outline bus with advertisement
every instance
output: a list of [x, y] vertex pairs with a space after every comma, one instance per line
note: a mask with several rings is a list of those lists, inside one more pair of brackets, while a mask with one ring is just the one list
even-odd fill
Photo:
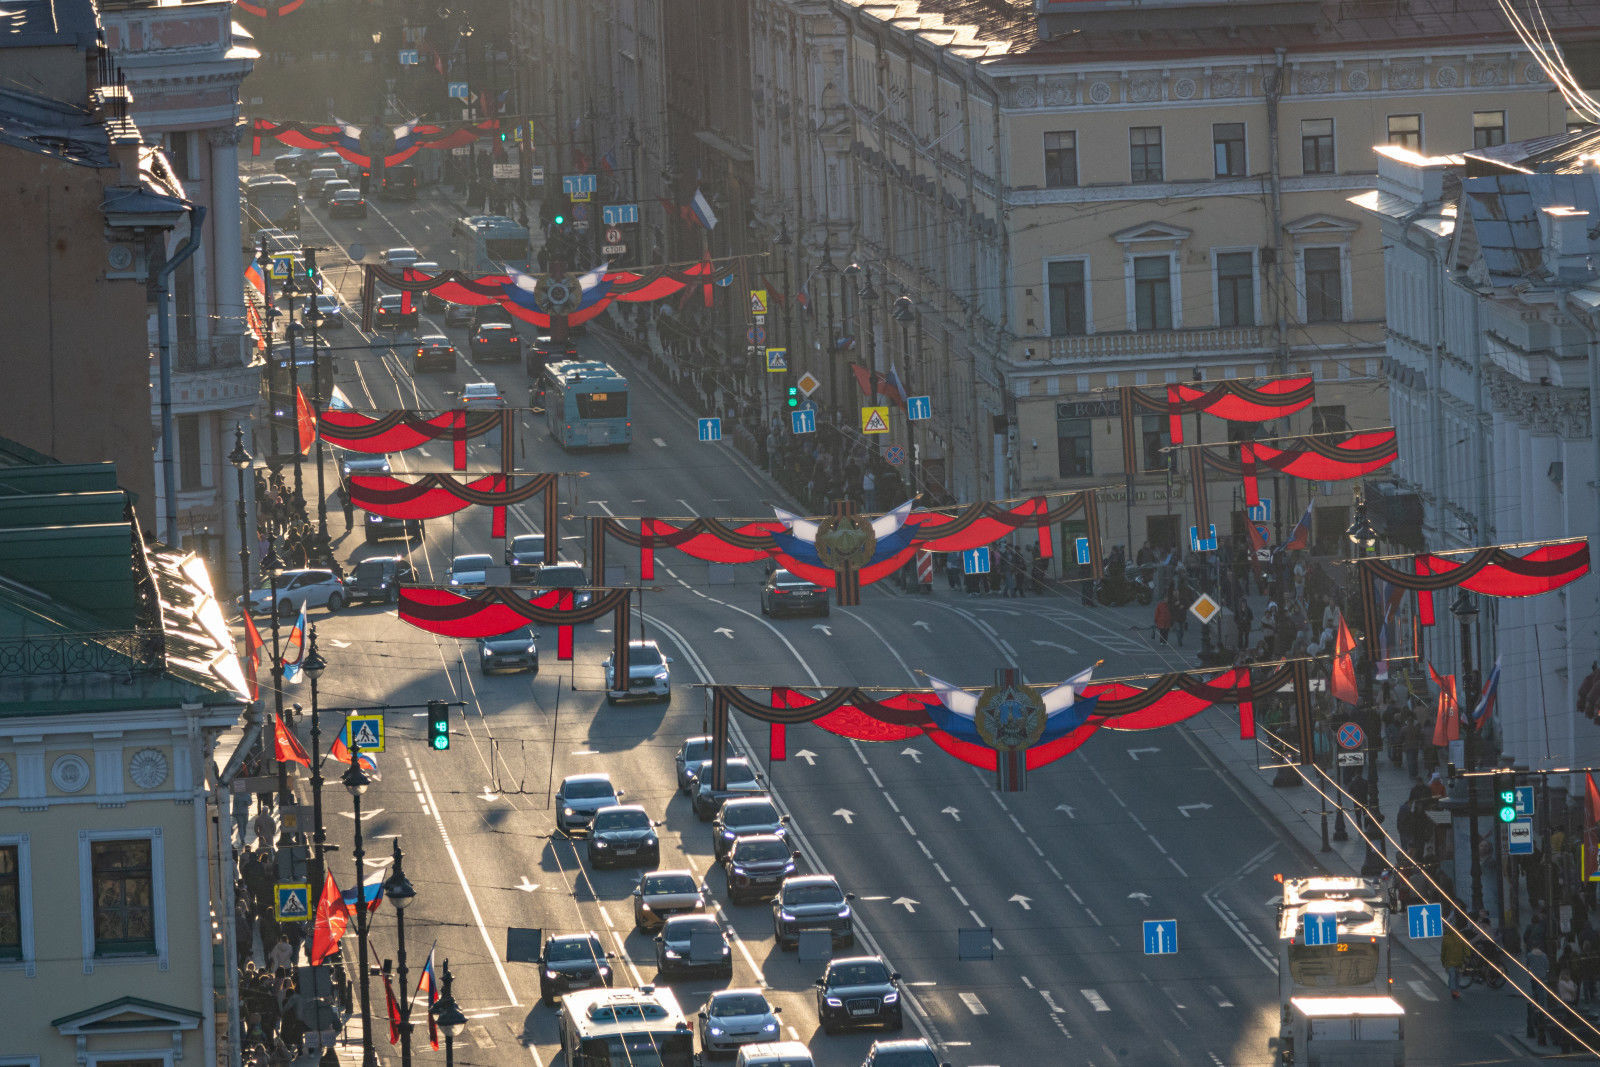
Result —
[[600, 361], [563, 360], [546, 364], [541, 380], [534, 388], [535, 394], [541, 394], [550, 434], [566, 451], [578, 448], [629, 448], [632, 438], [629, 384], [626, 378], [608, 364]]
[[694, 1067], [694, 1033], [673, 991], [665, 987], [645, 985], [635, 988], [593, 988], [566, 993], [561, 999], [557, 1017], [561, 1047], [568, 1067]]
[[532, 270], [528, 228], [508, 217], [495, 215], [475, 215], [458, 219], [454, 227], [454, 234], [461, 239], [459, 251], [463, 269], [472, 273], [494, 273], [510, 266], [522, 271]]

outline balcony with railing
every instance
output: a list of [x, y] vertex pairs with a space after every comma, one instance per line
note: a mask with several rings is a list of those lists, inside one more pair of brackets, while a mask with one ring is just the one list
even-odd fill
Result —
[[[251, 366], [246, 357], [244, 338], [236, 333], [199, 340], [172, 342], [173, 409], [180, 413], [241, 409], [253, 406], [260, 392], [261, 366]], [[153, 388], [159, 385], [159, 350], [151, 352], [151, 379]]]
[[1021, 339], [1016, 342], [1014, 355], [1021, 361], [1046, 359], [1070, 363], [1094, 363], [1123, 361], [1145, 357], [1171, 358], [1184, 360], [1209, 357], [1245, 357], [1269, 354], [1273, 350], [1269, 330], [1258, 326], [1192, 329], [1129, 331]]

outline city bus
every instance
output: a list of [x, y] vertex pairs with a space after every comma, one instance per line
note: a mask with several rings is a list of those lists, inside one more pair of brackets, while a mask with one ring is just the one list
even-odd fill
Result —
[[669, 988], [647, 985], [622, 989], [600, 988], [573, 991], [562, 996], [557, 1018], [561, 1045], [567, 1067], [694, 1067], [694, 1033], [673, 992]]
[[262, 229], [274, 228], [287, 234], [298, 235], [300, 227], [300, 212], [298, 187], [292, 179], [284, 175], [275, 173], [254, 176], [248, 179], [242, 192], [242, 247], [247, 250], [253, 248], [256, 243], [255, 235]]
[[565, 449], [618, 447], [626, 449], [632, 441], [631, 417], [627, 379], [605, 362], [565, 360], [546, 364], [538, 392], [542, 390], [543, 402], [550, 434]]
[[454, 232], [460, 240], [459, 254], [464, 270], [474, 273], [494, 273], [510, 265], [522, 271], [532, 270], [528, 229], [511, 218], [493, 215], [477, 215], [458, 219], [454, 227]]

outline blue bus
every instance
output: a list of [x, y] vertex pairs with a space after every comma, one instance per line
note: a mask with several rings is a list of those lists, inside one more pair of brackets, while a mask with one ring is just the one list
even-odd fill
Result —
[[625, 449], [632, 443], [632, 428], [627, 379], [605, 362], [567, 360], [545, 364], [542, 383], [543, 402], [550, 434], [565, 449], [619, 447]]
[[493, 215], [475, 215], [458, 219], [454, 227], [455, 234], [461, 239], [459, 251], [462, 268], [471, 273], [492, 273], [504, 270], [508, 265], [525, 272], [532, 270], [528, 229], [511, 218]]

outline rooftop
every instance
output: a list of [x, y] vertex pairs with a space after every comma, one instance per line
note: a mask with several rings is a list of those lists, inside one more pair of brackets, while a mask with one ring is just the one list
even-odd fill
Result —
[[95, 48], [99, 43], [100, 27], [97, 12], [92, 0], [3, 0], [0, 4], [0, 48], [70, 46], [85, 51]]

